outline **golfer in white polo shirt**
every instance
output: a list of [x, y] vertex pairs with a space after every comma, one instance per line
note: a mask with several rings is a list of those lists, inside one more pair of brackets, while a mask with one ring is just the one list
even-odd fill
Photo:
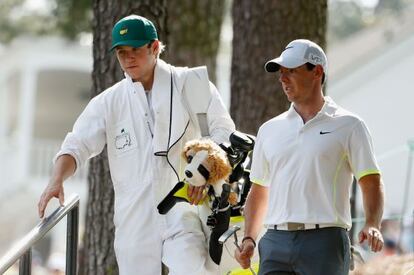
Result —
[[383, 187], [378, 166], [374, 156], [370, 133], [362, 119], [337, 105], [332, 99], [323, 95], [322, 88], [327, 72], [327, 58], [322, 48], [310, 40], [298, 39], [288, 44], [281, 56], [267, 62], [265, 66], [265, 71], [279, 74], [279, 80], [288, 99], [292, 103], [289, 110], [263, 124], [259, 130], [253, 155], [251, 178], [253, 182], [245, 207], [245, 235], [240, 250], [235, 250], [236, 257], [242, 267], [247, 268], [252, 257], [256, 239], [262, 227], [263, 221], [268, 230], [259, 242], [260, 265], [258, 274], [315, 274], [319, 275], [348, 274], [350, 254], [350, 246], [347, 231], [351, 226], [349, 191], [354, 175], [358, 181], [362, 192], [366, 219], [365, 224], [359, 234], [359, 242], [367, 241], [372, 251], [377, 252], [383, 248], [383, 238], [379, 229], [383, 211]]

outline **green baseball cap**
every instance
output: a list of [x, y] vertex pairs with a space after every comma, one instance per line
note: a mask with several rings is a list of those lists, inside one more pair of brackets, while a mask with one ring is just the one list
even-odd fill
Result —
[[112, 33], [112, 44], [111, 51], [118, 46], [130, 46], [136, 48], [140, 47], [148, 43], [153, 40], [157, 40], [158, 38], [156, 29], [153, 23], [149, 20], [141, 16], [135, 15], [130, 15], [123, 18], [116, 23], [113, 28]]

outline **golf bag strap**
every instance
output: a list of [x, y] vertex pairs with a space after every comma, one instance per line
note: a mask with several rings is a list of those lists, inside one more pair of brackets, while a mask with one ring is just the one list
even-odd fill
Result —
[[189, 112], [190, 118], [194, 125], [198, 126], [202, 137], [206, 137], [210, 136], [207, 118], [207, 111], [210, 103], [212, 99], [212, 93], [210, 89], [210, 82], [208, 76], [208, 72], [206, 66], [199, 66], [201, 67], [188, 68], [187, 74], [183, 89], [183, 102], [185, 106]]

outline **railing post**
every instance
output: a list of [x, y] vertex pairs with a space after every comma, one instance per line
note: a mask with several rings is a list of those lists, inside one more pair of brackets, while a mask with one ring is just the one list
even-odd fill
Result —
[[47, 233], [65, 216], [67, 216], [67, 229], [66, 260], [66, 274], [72, 275], [76, 275], [77, 263], [78, 230], [79, 219], [79, 196], [76, 194], [67, 200], [64, 205], [59, 207], [50, 215], [43, 220], [8, 251], [0, 260], [0, 274], [4, 274], [11, 266], [19, 260], [19, 275], [31, 275], [32, 247]]
[[19, 275], [31, 275], [32, 254], [32, 251], [30, 247], [21, 257], [19, 263]]
[[76, 275], [77, 263], [77, 256], [78, 238], [78, 234], [79, 212], [79, 206], [77, 205], [68, 213], [67, 220], [67, 240], [66, 245], [67, 249], [66, 254], [66, 274], [71, 275]]

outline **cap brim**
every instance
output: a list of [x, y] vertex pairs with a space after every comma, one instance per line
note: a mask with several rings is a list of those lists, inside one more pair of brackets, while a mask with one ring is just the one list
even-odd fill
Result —
[[275, 61], [277, 59], [272, 59], [274, 60], [271, 60], [267, 62], [266, 62], [264, 67], [267, 72], [276, 72], [280, 69], [280, 65]]
[[267, 72], [276, 72], [280, 69], [280, 65], [281, 66], [288, 68], [295, 68], [300, 66], [306, 63], [299, 59], [293, 58], [285, 58], [282, 56], [273, 59], [266, 62], [264, 67]]
[[149, 41], [151, 40], [126, 40], [124, 41], [120, 41], [116, 43], [111, 47], [110, 51], [113, 51], [116, 47], [121, 46], [129, 46], [134, 48], [138, 48], [143, 46], [151, 42]]

